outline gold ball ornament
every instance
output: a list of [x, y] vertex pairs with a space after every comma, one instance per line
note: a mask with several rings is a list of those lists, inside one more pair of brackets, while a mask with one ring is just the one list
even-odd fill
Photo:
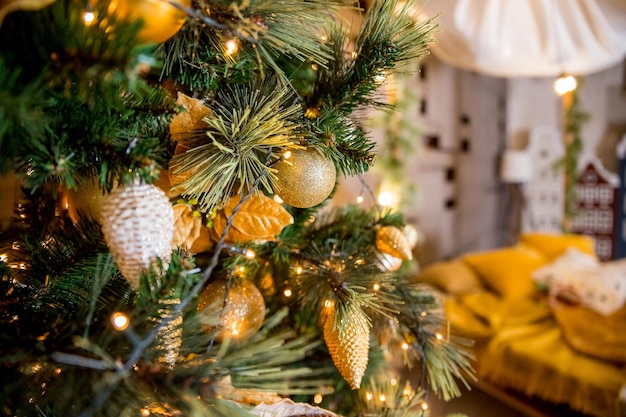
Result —
[[258, 331], [263, 323], [265, 315], [265, 305], [263, 297], [260, 291], [251, 281], [244, 279], [234, 279], [227, 291], [228, 280], [224, 279], [219, 279], [208, 284], [199, 295], [197, 308], [204, 330], [210, 334], [215, 334], [215, 340], [220, 341], [226, 338], [244, 339], [253, 335]]
[[142, 272], [157, 264], [157, 259], [161, 259], [164, 269], [168, 266], [172, 250], [171, 246], [174, 230], [174, 212], [168, 198], [163, 191], [154, 185], [146, 184], [132, 184], [114, 189], [103, 201], [101, 213], [101, 221], [103, 234], [118, 268], [134, 289], [138, 289]]
[[80, 219], [80, 216], [83, 215], [88, 217], [95, 221], [100, 222], [102, 205], [105, 198], [105, 195], [96, 182], [90, 181], [80, 185], [78, 190], [68, 190], [67, 195], [67, 207], [68, 213], [73, 222], [77, 224]]
[[[142, 20], [143, 24], [138, 34], [139, 41], [146, 43], [163, 43], [178, 32], [185, 22], [187, 15], [185, 12], [172, 5], [169, 1], [161, 0], [112, 0], [109, 4], [109, 13], [113, 14], [125, 20], [131, 21]], [[191, 6], [191, 0], [171, 0], [172, 2], [188, 8]]]
[[288, 205], [299, 208], [306, 208], [316, 206], [325, 200], [334, 189], [337, 175], [334, 163], [328, 159], [317, 149], [309, 147], [309, 148], [292, 150], [290, 158], [282, 160], [276, 164], [276, 182], [275, 193]]

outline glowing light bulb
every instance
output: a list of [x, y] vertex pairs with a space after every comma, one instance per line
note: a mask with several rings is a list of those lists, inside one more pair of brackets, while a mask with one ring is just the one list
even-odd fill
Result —
[[394, 377], [395, 378], [391, 378], [390, 382], [392, 386], [394, 386], [398, 384], [399, 383], [398, 379]]
[[8, 258], [8, 255], [5, 253], [1, 254], [0, 255], [0, 262], [6, 262]]
[[94, 13], [90, 11], [86, 11], [83, 15], [83, 20], [85, 24], [89, 26], [89, 25], [93, 24], [93, 23], [95, 19], [95, 15]]
[[256, 255], [257, 254], [253, 251], [249, 249], [246, 249], [244, 252], [244, 256], [248, 259], [255, 259]]
[[318, 393], [317, 395], [316, 393], [313, 400], [315, 404], [320, 404], [322, 402], [323, 398], [322, 394]]
[[327, 299], [326, 301], [325, 299], [324, 306], [326, 308], [331, 308], [333, 306], [333, 302], [331, 300]]
[[385, 402], [386, 400], [386, 396], [383, 394], [382, 393], [379, 397], [379, 399], [381, 402]]
[[426, 402], [422, 402], [421, 406], [422, 410], [426, 411], [429, 407], [427, 403]]
[[283, 293], [286, 297], [291, 297], [292, 295], [293, 294], [291, 289], [285, 289]]
[[436, 339], [440, 341], [444, 339], [443, 335], [439, 333], [435, 333], [437, 334], [435, 335]]
[[377, 283], [373, 285], [373, 290], [375, 291], [379, 291], [380, 289], [380, 285]]
[[361, 195], [359, 195], [356, 199], [357, 203], [359, 203], [359, 204], [363, 202], [364, 201], [364, 197]]
[[296, 269], [296, 274], [300, 275], [301, 273], [302, 275], [303, 270], [304, 269], [300, 266], [297, 266]]
[[378, 199], [379, 204], [386, 207], [392, 207], [398, 204], [399, 199], [398, 195], [392, 192], [388, 191], [384, 191], [379, 194]]
[[141, 413], [142, 416], [146, 416], [146, 417], [150, 415], [150, 411], [146, 408], [142, 408]]
[[114, 312], [111, 317], [111, 321], [113, 325], [116, 330], [123, 331], [127, 329], [130, 323], [129, 318], [125, 313], [119, 312]]
[[574, 91], [577, 87], [577, 83], [576, 78], [571, 75], [567, 75], [563, 74], [555, 81], [554, 86], [554, 90], [557, 94], [561, 96], [569, 92]]
[[409, 346], [405, 341], [403, 344], [402, 342], [401, 348], [404, 350], [408, 350]]
[[365, 394], [367, 400], [370, 401], [373, 399], [373, 394], [369, 392], [367, 392], [366, 395]]
[[238, 45], [236, 41], [231, 39], [226, 42], [226, 52], [228, 55], [232, 55], [236, 53], [238, 50]]
[[290, 150], [286, 150], [283, 154], [283, 158], [286, 159], [290, 159], [292, 155], [292, 152]]

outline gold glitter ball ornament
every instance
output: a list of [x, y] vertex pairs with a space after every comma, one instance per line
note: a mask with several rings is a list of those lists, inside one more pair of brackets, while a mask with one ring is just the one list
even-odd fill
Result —
[[375, 243], [378, 250], [391, 256], [405, 260], [409, 260], [413, 259], [412, 248], [402, 230], [392, 226], [382, 226], [376, 233]]
[[331, 357], [335, 366], [339, 372], [348, 383], [352, 389], [356, 389], [360, 388], [362, 378], [367, 367], [370, 341], [370, 329], [366, 323], [366, 318], [352, 320], [344, 324], [342, 330], [335, 326], [334, 312], [330, 312], [325, 321], [323, 331], [324, 339]]
[[132, 184], [114, 189], [103, 201], [101, 212], [101, 221], [103, 234], [118, 268], [123, 275], [136, 290], [139, 286], [141, 273], [153, 266], [157, 267], [157, 259], [161, 259], [164, 269], [168, 266], [171, 254], [171, 245], [174, 229], [174, 212], [168, 198], [163, 191], [154, 185], [144, 184]]
[[215, 340], [220, 341], [228, 337], [238, 339], [244, 339], [253, 335], [258, 331], [263, 323], [265, 315], [265, 305], [263, 297], [260, 291], [251, 281], [244, 279], [233, 279], [227, 291], [228, 279], [219, 279], [208, 284], [199, 295], [197, 309], [204, 330], [211, 335], [215, 331]]
[[316, 149], [310, 148], [292, 150], [290, 158], [281, 160], [275, 167], [276, 182], [274, 191], [286, 204], [299, 208], [306, 208], [316, 206], [325, 200], [334, 189], [337, 175], [334, 163]]

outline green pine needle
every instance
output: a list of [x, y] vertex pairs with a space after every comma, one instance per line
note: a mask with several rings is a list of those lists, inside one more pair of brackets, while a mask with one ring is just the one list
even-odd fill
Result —
[[173, 160], [174, 174], [191, 174], [190, 178], [180, 184], [176, 188], [184, 191], [185, 195], [198, 199], [200, 208], [209, 211], [224, 204], [233, 193], [239, 193], [252, 189], [255, 181], [260, 177], [260, 186], [271, 193], [275, 175], [269, 165], [277, 161], [281, 150], [298, 147], [298, 143], [303, 137], [294, 119], [302, 112], [299, 106], [287, 102], [291, 96], [287, 88], [274, 90], [269, 84], [259, 89], [248, 87], [235, 87], [219, 94], [213, 108], [213, 115], [204, 120], [209, 126], [206, 131], [192, 131], [182, 137], [181, 141], [192, 149], [182, 154], [176, 155]]

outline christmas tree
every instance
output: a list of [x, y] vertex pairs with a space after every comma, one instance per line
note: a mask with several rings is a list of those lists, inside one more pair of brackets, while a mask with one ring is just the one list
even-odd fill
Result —
[[[458, 384], [472, 374], [467, 344], [449, 333], [440, 299], [431, 290], [410, 282], [415, 230], [399, 213], [374, 207], [329, 205], [339, 179], [364, 173], [373, 165], [375, 145], [357, 115], [362, 108], [387, 106], [376, 94], [382, 79], [425, 56], [436, 23], [415, 21], [413, 2], [380, 0], [363, 7], [340, 0], [102, 0], [10, 0], [0, 3], [0, 170], [18, 174], [24, 192], [10, 227], [0, 235], [1, 319], [0, 334], [1, 407], [3, 415], [75, 416], [294, 416], [298, 415], [389, 416], [424, 415], [430, 390], [445, 400], [460, 394]], [[347, 23], [346, 11], [360, 17], [358, 25]]]

